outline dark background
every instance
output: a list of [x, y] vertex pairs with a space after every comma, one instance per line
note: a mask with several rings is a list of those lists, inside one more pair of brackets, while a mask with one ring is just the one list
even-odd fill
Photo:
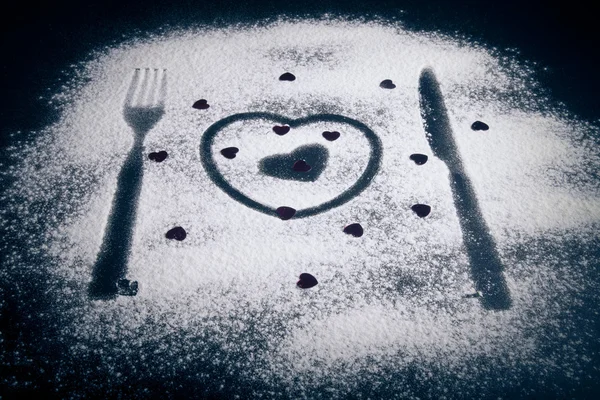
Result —
[[90, 50], [133, 36], [167, 25], [183, 27], [199, 23], [218, 24], [267, 18], [278, 14], [299, 15], [320, 15], [326, 12], [354, 16], [376, 16], [400, 20], [410, 29], [437, 30], [442, 32], [463, 34], [500, 49], [510, 47], [520, 49], [522, 59], [534, 61], [548, 68], [536, 77], [550, 90], [553, 98], [564, 103], [581, 118], [597, 121], [600, 117], [597, 96], [600, 91], [600, 80], [595, 63], [599, 43], [595, 13], [591, 9], [566, 2], [559, 6], [534, 2], [442, 1], [388, 1], [382, 0], [360, 1], [320, 0], [276, 2], [272, 1], [191, 0], [177, 1], [113, 1], [88, 0], [80, 2], [53, 1], [43, 2], [14, 2], [12, 11], [5, 7], [0, 25], [2, 30], [2, 98], [1, 117], [3, 132], [37, 128], [48, 122], [47, 102], [37, 100], [42, 91], [60, 86], [61, 71], [72, 63], [82, 60]]

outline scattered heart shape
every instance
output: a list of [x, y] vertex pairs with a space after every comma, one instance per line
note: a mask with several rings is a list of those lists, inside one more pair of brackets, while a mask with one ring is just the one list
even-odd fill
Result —
[[330, 132], [331, 131], [326, 131], [322, 133], [322, 135], [326, 140], [330, 141], [334, 141], [340, 137], [340, 133], [336, 131]]
[[131, 281], [127, 279], [119, 279], [117, 283], [117, 292], [119, 295], [130, 296], [134, 296], [137, 294], [138, 290], [138, 282], [136, 281]]
[[280, 179], [307, 182], [313, 182], [317, 180], [326, 167], [329, 155], [327, 148], [319, 144], [312, 144], [299, 147], [290, 153], [278, 154], [266, 157], [260, 160], [258, 166], [260, 172], [266, 175]]
[[382, 81], [379, 86], [382, 88], [387, 89], [392, 89], [396, 88], [396, 85], [390, 79], [386, 79]]
[[278, 215], [281, 220], [288, 220], [292, 218], [295, 215], [296, 211], [295, 209], [290, 207], [284, 206], [277, 208], [276, 211]]
[[425, 217], [430, 214], [432, 208], [428, 205], [422, 204], [416, 204], [411, 207], [411, 208], [417, 215], [418, 216], [422, 218]]
[[292, 168], [294, 171], [301, 172], [307, 172], [311, 170], [311, 166], [307, 164], [304, 160], [299, 160], [295, 162]]
[[236, 157], [236, 155], [239, 151], [239, 149], [235, 147], [227, 147], [229, 148], [222, 149], [220, 152], [224, 157], [228, 159], [232, 159]]
[[410, 157], [409, 158], [415, 162], [415, 164], [419, 165], [423, 165], [424, 164], [428, 161], [428, 157], [427, 155], [415, 153], [415, 154], [410, 155]]
[[148, 154], [148, 158], [153, 161], [157, 162], [161, 162], [165, 160], [168, 156], [168, 153], [165, 151], [160, 151], [158, 152], [152, 152]]
[[294, 75], [288, 72], [287, 72], [283, 74], [279, 77], [280, 82], [281, 81], [293, 81], [297, 78]]
[[273, 127], [273, 130], [276, 134], [281, 136], [286, 134], [290, 131], [290, 127], [286, 125], [282, 126], [279, 126], [277, 125]]
[[481, 121], [476, 121], [471, 125], [471, 129], [475, 131], [484, 130], [482, 131], [487, 131], [489, 128], [489, 126], [485, 123]]
[[317, 279], [312, 275], [307, 273], [304, 273], [300, 274], [299, 279], [297, 283], [298, 288], [306, 289], [311, 288], [317, 285], [318, 283]]
[[354, 223], [345, 227], [343, 231], [344, 233], [349, 234], [355, 237], [360, 237], [362, 236], [364, 231], [363, 230], [362, 226], [358, 223]]
[[208, 109], [210, 106], [205, 99], [200, 99], [194, 103], [192, 107], [196, 109]]
[[169, 230], [165, 235], [166, 238], [181, 241], [185, 239], [187, 235], [186, 231], [182, 227], [178, 226]]

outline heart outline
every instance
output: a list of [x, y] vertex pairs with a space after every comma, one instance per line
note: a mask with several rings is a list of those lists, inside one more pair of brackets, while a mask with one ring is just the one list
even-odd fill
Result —
[[210, 179], [222, 190], [233, 199], [255, 210], [279, 218], [276, 209], [252, 199], [231, 185], [220, 172], [217, 167], [212, 149], [215, 137], [226, 127], [235, 122], [261, 119], [275, 122], [295, 128], [315, 122], [328, 122], [345, 123], [354, 127], [364, 134], [371, 148], [369, 160], [364, 172], [352, 186], [334, 198], [316, 206], [298, 210], [292, 219], [303, 218], [316, 215], [347, 203], [367, 188], [379, 170], [383, 151], [381, 141], [374, 131], [358, 120], [335, 114], [317, 114], [295, 119], [291, 119], [277, 114], [264, 112], [247, 112], [232, 115], [219, 120], [206, 129], [201, 138], [200, 149], [200, 156], [202, 164]]

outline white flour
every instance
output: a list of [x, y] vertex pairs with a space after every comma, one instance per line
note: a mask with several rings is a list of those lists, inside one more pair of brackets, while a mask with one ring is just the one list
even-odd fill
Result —
[[[539, 97], [527, 70], [516, 63], [508, 64], [484, 48], [433, 35], [414, 34], [387, 26], [336, 21], [290, 21], [263, 27], [175, 33], [110, 49], [76, 71], [86, 80], [56, 96], [64, 108], [60, 122], [48, 128], [29, 149], [14, 149], [25, 161], [12, 171], [18, 183], [6, 194], [26, 225], [35, 225], [36, 218], [55, 218], [43, 238], [44, 249], [55, 258], [44, 267], [56, 305], [51, 321], [61, 328], [57, 342], [69, 344], [64, 365], [95, 365], [107, 381], [88, 383], [102, 387], [121, 385], [137, 376], [164, 381], [183, 376], [191, 382], [208, 382], [212, 385], [254, 385], [254, 395], [315, 397], [315, 393], [343, 397], [368, 383], [407, 398], [422, 393], [435, 398], [464, 385], [465, 393], [485, 393], [498, 369], [503, 371], [501, 387], [512, 387], [522, 373], [550, 383], [555, 373], [572, 384], [590, 367], [585, 345], [569, 327], [570, 315], [597, 284], [586, 280], [598, 265], [598, 255], [583, 249], [594, 246], [600, 215], [598, 167], [597, 129], [552, 109]], [[230, 198], [209, 179], [200, 161], [200, 137], [209, 126], [228, 115], [246, 112], [272, 112], [292, 119], [320, 113], [339, 114], [362, 122], [378, 134], [384, 148], [379, 172], [362, 194], [343, 205], [312, 217], [282, 221], [249, 208]], [[332, 198], [353, 184], [363, 171], [369, 156], [368, 144], [360, 132], [343, 124], [319, 122], [278, 137], [271, 130], [272, 120], [234, 124], [216, 137], [213, 153], [222, 174], [245, 195], [271, 206], [311, 207]], [[122, 116], [123, 101], [135, 67], [164, 68], [169, 72], [165, 115], [144, 141], [146, 152], [166, 150], [170, 156], [161, 164], [145, 159], [144, 176], [127, 276], [139, 282], [139, 294], [110, 301], [89, 301], [87, 289], [115, 191], [117, 175], [134, 139]], [[475, 291], [451, 193], [446, 165], [431, 154], [419, 110], [418, 79], [423, 67], [432, 67], [439, 79], [460, 153], [503, 261], [514, 307], [498, 312], [484, 310], [477, 299], [463, 297]], [[285, 181], [259, 175], [256, 163], [265, 156], [291, 152], [300, 145], [318, 143], [329, 148], [329, 164], [315, 183]], [[17, 280], [23, 270], [37, 268], [15, 258], [6, 259], [6, 274]], [[306, 291], [294, 285], [303, 271], [314, 275], [320, 284]], [[163, 235], [174, 226], [184, 226], [188, 237], [182, 242], [168, 241]], [[343, 233], [343, 227], [358, 221], [366, 232], [359, 239]], [[418, 218], [409, 208], [419, 202], [433, 207], [427, 218]], [[543, 341], [567, 335], [560, 351], [548, 352]], [[219, 149], [233, 145], [241, 150], [233, 161], [219, 156]], [[413, 152], [429, 155], [429, 161], [420, 167], [408, 158]], [[330, 143], [320, 136], [323, 130], [340, 130], [340, 138]], [[472, 131], [470, 125], [477, 119], [489, 124], [490, 131]], [[389, 91], [378, 86], [383, 79], [392, 79], [397, 88]], [[277, 78], [286, 71], [296, 75], [295, 82], [282, 82]], [[190, 107], [201, 98], [211, 106], [204, 111]]]

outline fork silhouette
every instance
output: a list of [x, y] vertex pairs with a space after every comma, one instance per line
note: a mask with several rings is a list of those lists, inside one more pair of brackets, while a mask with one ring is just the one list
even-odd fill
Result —
[[124, 279], [127, 272], [127, 264], [132, 240], [133, 226], [135, 222], [138, 198], [140, 193], [143, 174], [143, 143], [147, 134], [164, 115], [164, 102], [166, 91], [166, 70], [153, 69], [147, 68], [143, 70], [138, 68], [134, 72], [132, 80], [126, 96], [123, 112], [124, 119], [134, 132], [134, 143], [123, 165], [118, 177], [117, 187], [107, 225], [105, 230], [102, 244], [93, 268], [92, 279], [89, 289], [90, 297], [98, 299], [106, 299], [115, 297], [118, 293], [128, 295], [135, 295], [137, 291], [137, 282], [130, 282]]

